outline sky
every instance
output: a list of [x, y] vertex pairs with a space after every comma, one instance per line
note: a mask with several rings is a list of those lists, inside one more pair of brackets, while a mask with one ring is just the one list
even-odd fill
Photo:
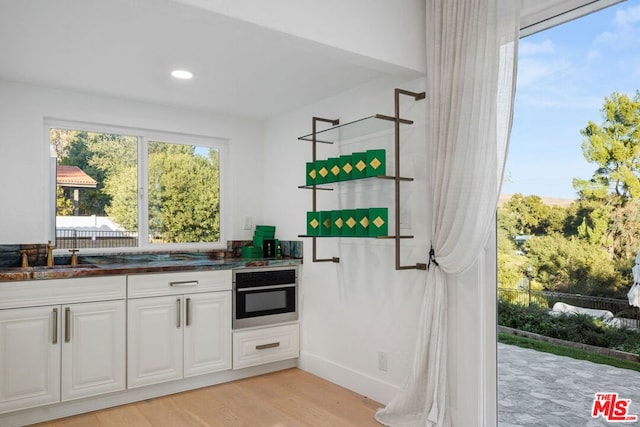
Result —
[[564, 198], [577, 198], [572, 182], [573, 178], [590, 179], [598, 166], [586, 161], [582, 153], [583, 138], [580, 132], [590, 120], [600, 125], [603, 121], [601, 111], [605, 99], [614, 91], [632, 96], [640, 89], [640, 0], [630, 0], [581, 18], [521, 39], [519, 46], [518, 72], [513, 125], [502, 193]]

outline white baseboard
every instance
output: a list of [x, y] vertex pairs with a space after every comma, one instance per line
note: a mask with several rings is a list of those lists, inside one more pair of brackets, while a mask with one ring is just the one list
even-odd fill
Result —
[[392, 384], [377, 379], [348, 367], [344, 366], [307, 352], [301, 352], [298, 367], [308, 372], [374, 400], [384, 405], [388, 403], [399, 391], [398, 387]]
[[128, 390], [65, 402], [0, 414], [0, 427], [17, 427], [79, 414], [121, 405], [143, 400], [214, 385], [281, 370], [296, 367], [298, 359], [291, 359], [237, 370], [227, 370], [215, 373], [202, 375]]

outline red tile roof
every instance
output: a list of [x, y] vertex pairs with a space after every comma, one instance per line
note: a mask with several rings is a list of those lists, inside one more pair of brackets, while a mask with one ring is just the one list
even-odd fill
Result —
[[96, 188], [98, 182], [85, 173], [82, 169], [77, 166], [73, 166], [57, 165], [56, 178], [57, 185], [64, 187], [87, 188]]

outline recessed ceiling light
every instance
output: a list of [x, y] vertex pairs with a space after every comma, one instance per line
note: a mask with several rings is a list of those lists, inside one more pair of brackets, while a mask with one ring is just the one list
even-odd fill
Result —
[[172, 76], [177, 79], [187, 80], [192, 78], [193, 77], [193, 73], [189, 71], [185, 70], [173, 70], [171, 73]]

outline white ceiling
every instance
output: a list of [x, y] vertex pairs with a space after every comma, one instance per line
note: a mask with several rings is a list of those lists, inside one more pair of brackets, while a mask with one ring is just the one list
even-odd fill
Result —
[[[207, 110], [258, 118], [266, 118], [300, 107], [382, 76], [388, 72], [415, 77], [410, 72], [367, 58], [176, 2], [160, 0], [0, 0], [0, 79], [106, 95], [174, 106]], [[187, 68], [196, 74], [192, 81], [177, 81], [168, 75], [174, 68]]]
[[[275, 31], [172, 0], [0, 0], [0, 79], [119, 97], [154, 103], [260, 118], [267, 118], [314, 102], [384, 75], [394, 74], [408, 79], [419, 77], [417, 72]], [[529, 33], [559, 22], [558, 15], [573, 10], [572, 15], [584, 14], [621, 0], [524, 0], [522, 20]], [[174, 68], [186, 68], [196, 73], [192, 81], [176, 81], [168, 74]]]

